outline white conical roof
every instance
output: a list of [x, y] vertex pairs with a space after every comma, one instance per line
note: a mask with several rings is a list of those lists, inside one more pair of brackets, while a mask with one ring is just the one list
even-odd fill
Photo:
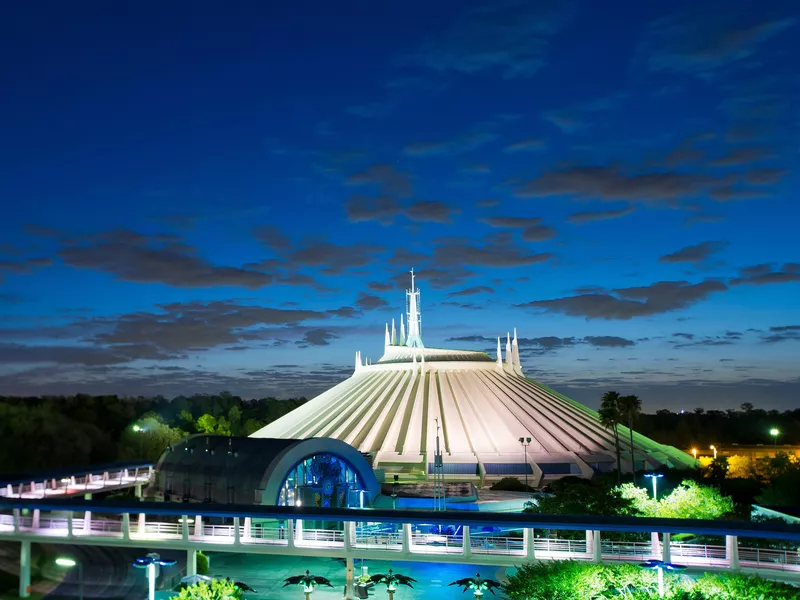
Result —
[[[595, 470], [605, 471], [614, 468], [616, 462], [612, 432], [601, 426], [598, 413], [524, 376], [519, 365], [508, 363], [500, 369], [497, 361], [482, 352], [388, 345], [379, 362], [358, 368], [351, 377], [253, 434], [254, 437], [289, 438], [332, 437], [343, 441], [366, 453], [374, 454], [374, 467], [409, 474], [430, 472], [435, 446], [434, 419], [439, 419], [445, 472], [451, 474], [499, 476], [522, 474], [526, 455], [518, 438], [532, 438], [526, 452], [535, 483], [542, 476], [574, 474], [590, 477]], [[693, 458], [680, 451], [634, 433], [636, 469], [657, 467], [662, 464], [679, 467], [692, 467]], [[629, 429], [620, 426], [623, 469], [630, 470]], [[424, 370], [416, 362], [424, 355]]]

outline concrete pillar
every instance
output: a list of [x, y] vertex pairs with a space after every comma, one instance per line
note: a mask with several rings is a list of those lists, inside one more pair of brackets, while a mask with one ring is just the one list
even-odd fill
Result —
[[289, 519], [286, 522], [286, 536], [289, 548], [295, 548], [294, 531], [294, 524], [293, 520]]
[[471, 545], [470, 530], [469, 526], [462, 526], [462, 552], [463, 556], [468, 557], [472, 555]]
[[122, 534], [123, 540], [130, 540], [130, 513], [122, 513]]
[[233, 521], [234, 545], [240, 545], [241, 541], [240, 524], [240, 518], [234, 516]]
[[355, 522], [344, 522], [344, 547], [347, 552], [353, 549], [355, 541]]
[[731, 570], [739, 570], [740, 566], [739, 561], [738, 540], [738, 536], [732, 535], [726, 535], [726, 556]]
[[295, 523], [295, 543], [300, 542], [302, 545], [303, 539], [303, 520], [297, 520]]
[[352, 600], [354, 597], [354, 561], [353, 557], [348, 555], [346, 558], [346, 577], [345, 600]]
[[592, 547], [593, 551], [593, 562], [600, 563], [602, 562], [602, 552], [601, 535], [600, 531], [596, 530], [593, 533]]
[[659, 532], [651, 532], [651, 553], [653, 559], [658, 559], [660, 555], [660, 549]]
[[67, 515], [67, 535], [69, 538], [73, 537], [74, 532], [73, 531], [73, 514], [74, 513], [70, 512]]
[[15, 533], [19, 533], [20, 529], [21, 521], [20, 509], [16, 508], [12, 509], [13, 519], [13, 525]]
[[6, 489], [6, 496], [10, 498], [13, 497], [13, 488], [11, 484], [7, 484]]
[[145, 513], [139, 513], [137, 521], [137, 534], [144, 536], [146, 533], [146, 517]]
[[197, 574], [197, 550], [191, 549], [187, 550], [186, 571], [186, 576], [192, 576]]
[[527, 560], [535, 560], [535, 530], [532, 528], [525, 528], [523, 531], [523, 541], [525, 549]]
[[252, 517], [244, 517], [243, 536], [243, 540], [248, 543], [252, 538], [251, 530], [252, 530]]
[[662, 561], [667, 562], [667, 563], [671, 562], [671, 533], [663, 533], [662, 556]]
[[32, 521], [32, 529], [37, 530], [40, 526], [40, 509], [35, 509], [33, 510]]
[[194, 525], [194, 535], [199, 537], [203, 535], [203, 521], [201, 515], [196, 515]]
[[26, 598], [30, 596], [30, 585], [31, 547], [30, 541], [23, 541], [22, 540], [20, 550], [19, 583], [19, 598]]
[[411, 554], [413, 546], [412, 537], [412, 527], [410, 523], [404, 523], [402, 526], [402, 550], [403, 554]]
[[188, 542], [189, 538], [188, 529], [188, 515], [181, 515], [181, 533], [183, 541]]
[[134, 496], [141, 501], [143, 499], [142, 484], [136, 484], [134, 487]]
[[91, 532], [92, 515], [91, 511], [85, 511], [84, 513], [83, 526], [82, 530], [85, 535], [89, 535]]
[[594, 532], [591, 530], [586, 530], [586, 554], [589, 558], [594, 556], [593, 552], [594, 544]]

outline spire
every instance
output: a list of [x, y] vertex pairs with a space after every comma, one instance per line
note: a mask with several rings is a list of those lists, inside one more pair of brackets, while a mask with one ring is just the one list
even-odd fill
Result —
[[400, 321], [400, 338], [399, 343], [401, 346], [405, 345], [405, 327], [404, 318], [401, 312]]
[[392, 319], [391, 336], [391, 345], [396, 345], [397, 341], [396, 340], [396, 334], [395, 321], [396, 320]]
[[497, 354], [496, 363], [498, 368], [502, 370], [503, 363], [502, 365], [502, 360], [501, 345], [500, 338], [498, 335], [497, 340]]
[[518, 345], [517, 332], [515, 327], [514, 329], [514, 336], [512, 342], [512, 361], [515, 372], [521, 375], [521, 367], [519, 355], [519, 349]]
[[361, 364], [361, 356], [360, 351], [356, 351], [355, 358], [355, 367], [354, 372], [356, 372], [357, 373], [362, 365]]
[[411, 289], [406, 291], [408, 312], [408, 336], [405, 345], [409, 347], [415, 347], [422, 348], [424, 347], [421, 336], [421, 316], [419, 308], [420, 292], [415, 285], [415, 280], [413, 268], [411, 270], [412, 285]]
[[389, 346], [391, 342], [390, 339], [390, 335], [389, 331], [388, 322], [386, 323], [385, 332], [385, 346]]
[[506, 364], [510, 369], [513, 365], [512, 361], [513, 359], [513, 355], [512, 351], [511, 342], [510, 332], [507, 333], [506, 352]]

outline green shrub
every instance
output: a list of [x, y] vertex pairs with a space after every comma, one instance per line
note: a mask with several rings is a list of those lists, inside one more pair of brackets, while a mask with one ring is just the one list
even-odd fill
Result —
[[209, 562], [208, 557], [204, 554], [202, 552], [198, 551], [196, 555], [196, 571], [198, 575], [208, 575], [209, 569]]
[[800, 591], [790, 585], [763, 579], [756, 576], [748, 576], [739, 574], [727, 575], [706, 573], [697, 579], [695, 588], [703, 594], [701, 597], [717, 600], [796, 600], [800, 595]]

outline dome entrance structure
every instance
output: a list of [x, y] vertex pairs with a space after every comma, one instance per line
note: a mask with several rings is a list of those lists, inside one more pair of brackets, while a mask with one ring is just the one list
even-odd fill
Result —
[[[413, 281], [407, 293], [407, 309], [400, 319], [399, 333], [394, 322], [386, 325], [384, 355], [375, 363], [364, 362], [357, 351], [353, 376], [260, 430], [251, 437], [303, 439], [318, 437], [336, 438], [373, 457], [373, 467], [406, 481], [433, 478], [437, 427], [443, 462], [442, 470], [447, 480], [481, 481], [528, 474], [530, 482], [570, 475], [591, 478], [595, 472], [609, 471], [617, 466], [612, 432], [601, 425], [597, 412], [523, 375], [516, 332], [505, 336], [505, 354], [499, 337], [494, 359], [484, 352], [425, 347], [421, 339], [420, 292]], [[635, 469], [652, 469], [662, 466], [693, 467], [693, 458], [671, 446], [664, 445], [633, 432]], [[630, 451], [627, 443], [622, 446], [623, 470], [630, 470]], [[628, 429], [620, 426], [621, 440], [629, 440]], [[519, 442], [520, 437], [532, 439], [525, 450]]]

